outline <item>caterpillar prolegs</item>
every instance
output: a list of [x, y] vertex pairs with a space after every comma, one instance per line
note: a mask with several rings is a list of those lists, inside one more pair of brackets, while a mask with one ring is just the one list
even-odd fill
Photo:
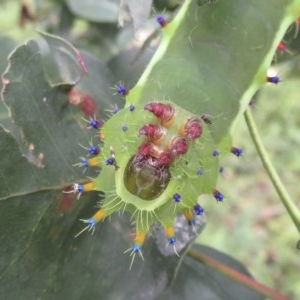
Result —
[[[95, 152], [95, 156], [86, 160], [84, 166], [97, 166], [101, 168], [100, 176], [85, 184], [74, 184], [73, 191], [79, 195], [84, 192], [94, 190], [103, 192], [105, 196], [99, 204], [99, 209], [92, 217], [81, 220], [88, 225], [76, 236], [87, 230], [94, 231], [97, 224], [106, 217], [116, 212], [125, 211], [130, 213], [135, 224], [135, 237], [133, 245], [129, 250], [134, 257], [137, 253], [142, 257], [141, 249], [147, 234], [153, 224], [159, 223], [164, 227], [168, 244], [174, 247], [176, 253], [176, 238], [174, 230], [174, 219], [177, 214], [183, 214], [186, 218], [189, 225], [195, 225], [195, 216], [204, 214], [204, 210], [198, 200], [199, 196], [205, 194], [211, 195], [218, 201], [223, 201], [224, 197], [216, 188], [216, 184], [220, 168], [219, 156], [214, 153], [234, 152], [230, 146], [220, 149], [215, 144], [210, 131], [211, 119], [206, 115], [201, 116], [190, 113], [174, 103], [163, 101], [154, 101], [144, 105], [128, 105], [117, 111], [104, 125], [98, 126], [105, 145]], [[89, 122], [94, 124], [95, 120]], [[242, 153], [238, 151], [239, 157]]]

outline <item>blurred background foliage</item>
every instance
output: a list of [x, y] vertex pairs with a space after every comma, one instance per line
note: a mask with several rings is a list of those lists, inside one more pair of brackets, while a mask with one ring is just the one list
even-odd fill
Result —
[[[233, 139], [245, 150], [245, 154], [238, 162], [230, 157], [224, 160], [224, 172], [220, 177], [219, 182], [229, 199], [226, 205], [220, 209], [209, 212], [209, 221], [205, 229], [198, 239], [201, 243], [216, 247], [239, 258], [253, 273], [257, 279], [288, 294], [300, 295], [299, 274], [300, 267], [299, 252], [296, 248], [298, 233], [289, 216], [280, 201], [266, 173], [258, 156], [245, 123], [242, 121]], [[300, 174], [300, 159], [299, 155], [300, 135], [299, 129], [300, 123], [298, 112], [300, 108], [299, 79], [290, 79], [282, 75], [284, 81], [277, 86], [267, 86], [261, 89], [255, 100], [253, 112], [259, 130], [269, 154], [285, 186], [298, 207], [300, 203], [300, 190], [298, 186]], [[278, 65], [277, 69], [280, 75], [282, 65]]]
[[[231, 157], [224, 160], [224, 170], [220, 177], [219, 184], [228, 199], [221, 208], [207, 211], [208, 222], [198, 241], [232, 255], [246, 265], [256, 279], [289, 295], [300, 295], [299, 274], [300, 267], [299, 252], [296, 248], [298, 234], [273, 188], [257, 154], [245, 124], [242, 119], [234, 137], [235, 143], [244, 149], [244, 156], [237, 160]], [[86, 49], [95, 56], [112, 71], [116, 78], [121, 78], [129, 88], [133, 86], [153, 54], [160, 37], [155, 30], [157, 26], [154, 17], [157, 11], [163, 11], [169, 16], [180, 3], [180, 0], [154, 0], [154, 9], [149, 7], [149, 16], [145, 14], [145, 19], [135, 19], [134, 27], [129, 13], [118, 17], [118, 1], [89, 1], [100, 7], [101, 14], [94, 15], [94, 10], [82, 10], [80, 5], [86, 2], [78, 0], [55, 1], [31, 0], [24, 1], [0, 0], [0, 32], [1, 36], [0, 51], [0, 62], [1, 74], [5, 69], [7, 55], [16, 45], [29, 39], [38, 37], [37, 29], [64, 37], [79, 49]], [[286, 187], [296, 204], [300, 207], [300, 191], [299, 187], [300, 171], [300, 128], [299, 112], [300, 108], [300, 35], [297, 24], [288, 31], [284, 41], [286, 47], [284, 51], [278, 49], [274, 62], [274, 69], [283, 81], [277, 85], [266, 85], [253, 99], [251, 107], [265, 145]], [[7, 114], [5, 108], [0, 106], [0, 121], [7, 121]], [[151, 34], [152, 38], [147, 41], [147, 51], [138, 52], [144, 42]], [[121, 19], [124, 24], [124, 28], [118, 28], [117, 23]]]

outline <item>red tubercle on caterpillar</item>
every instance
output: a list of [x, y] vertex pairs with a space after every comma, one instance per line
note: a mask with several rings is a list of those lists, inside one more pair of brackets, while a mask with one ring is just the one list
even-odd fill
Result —
[[174, 161], [176, 157], [185, 154], [188, 150], [188, 145], [185, 139], [181, 137], [176, 137], [172, 143], [170, 149], [164, 150], [157, 146], [149, 142], [144, 143], [139, 147], [138, 152], [136, 157], [138, 161], [144, 161], [148, 165], [155, 168], [166, 167], [171, 165]]
[[185, 154], [188, 150], [188, 144], [185, 138], [181, 137], [176, 137], [172, 139], [171, 144], [170, 150], [172, 155], [175, 156], [181, 155]]
[[138, 150], [137, 155], [137, 160], [146, 162], [150, 166], [157, 168], [164, 166], [165, 167], [171, 165], [176, 157], [185, 154], [188, 150], [188, 144], [185, 138], [176, 136], [171, 141], [166, 149], [163, 149], [151, 142], [146, 142], [141, 145]]
[[187, 135], [188, 140], [192, 141], [200, 137], [201, 136], [203, 131], [201, 121], [197, 118], [190, 118], [185, 124], [183, 131], [183, 133], [186, 137]]
[[163, 152], [163, 150], [159, 147], [149, 142], [144, 142], [138, 149], [137, 158], [138, 160], [142, 160], [146, 158], [146, 157], [159, 158]]
[[155, 124], [148, 124], [143, 126], [142, 126], [139, 131], [139, 135], [143, 135], [147, 137], [151, 140], [155, 141], [161, 138], [165, 134], [165, 130], [159, 125]]
[[151, 166], [155, 168], [167, 167], [171, 165], [173, 163], [174, 159], [174, 158], [171, 152], [167, 151], [163, 151], [157, 159], [149, 160], [148, 163]]
[[[138, 134], [148, 136], [149, 142], [141, 145], [138, 151], [137, 158], [146, 162], [149, 166], [157, 168], [170, 166], [179, 156], [187, 153], [189, 146], [189, 141], [193, 141], [201, 136], [203, 131], [201, 117], [194, 116], [187, 119], [178, 130], [179, 135], [173, 135], [165, 141], [165, 138], [169, 129], [176, 118], [176, 110], [174, 106], [167, 103], [151, 102], [144, 106], [144, 109], [154, 114], [159, 120], [161, 124], [148, 124], [141, 127]], [[211, 118], [207, 115], [202, 115], [206, 122], [211, 123]], [[166, 145], [162, 148], [160, 148], [161, 144]]]
[[175, 108], [170, 104], [166, 104], [155, 102], [151, 102], [144, 106], [145, 111], [146, 110], [147, 110], [152, 113], [159, 119], [160, 119], [161, 123], [164, 127], [168, 127], [171, 125], [175, 118]]
[[151, 167], [156, 168], [166, 167], [172, 164], [174, 158], [171, 152], [169, 151], [165, 151], [161, 149], [155, 145], [151, 143], [145, 142], [147, 143], [143, 143], [139, 148], [136, 157], [137, 162], [142, 162]]
[[154, 145], [151, 143], [147, 143], [149, 142], [145, 143], [144, 143], [138, 148], [137, 157], [138, 160], [142, 160], [143, 158], [147, 156], [151, 156], [152, 154]]

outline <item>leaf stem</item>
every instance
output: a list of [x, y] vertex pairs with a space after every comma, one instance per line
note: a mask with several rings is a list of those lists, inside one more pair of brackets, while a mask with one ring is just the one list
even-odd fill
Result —
[[270, 288], [258, 282], [242, 273], [241, 273], [236, 270], [205, 254], [194, 248], [190, 248], [187, 252], [187, 255], [202, 264], [206, 265], [223, 274], [227, 277], [235, 281], [240, 283], [254, 291], [271, 299], [278, 300], [288, 300], [289, 298]]
[[264, 166], [281, 200], [291, 218], [299, 233], [300, 233], [300, 212], [290, 197], [278, 175], [272, 163], [259, 135], [256, 125], [251, 112], [248, 108], [244, 114], [247, 125], [253, 141], [256, 147], [257, 151]]

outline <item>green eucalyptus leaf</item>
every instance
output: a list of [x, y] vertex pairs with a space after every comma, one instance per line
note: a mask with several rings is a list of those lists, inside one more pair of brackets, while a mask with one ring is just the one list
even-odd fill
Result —
[[131, 103], [142, 102], [164, 98], [180, 105], [187, 110], [199, 114], [206, 113], [211, 114], [214, 118], [212, 133], [217, 142], [223, 139], [236, 125], [237, 120], [246, 108], [251, 98], [258, 88], [265, 83], [266, 74], [277, 46], [291, 22], [297, 17], [297, 5], [299, 7], [299, 1], [289, 1], [281, 0], [272, 2], [255, 0], [251, 1], [245, 0], [240, 1], [229, 0], [199, 7], [195, 1], [186, 1], [176, 17], [163, 31], [164, 37], [152, 61], [136, 86], [135, 93], [128, 98]]
[[[233, 300], [243, 299], [248, 300], [260, 300], [265, 299], [265, 297], [233, 280], [210, 267], [198, 262], [186, 255], [181, 264], [175, 279], [172, 283], [171, 288], [159, 299], [187, 299], [194, 300], [198, 299]], [[251, 278], [253, 278], [248, 271], [242, 264], [231, 257], [213, 249], [202, 245], [194, 245], [193, 248], [202, 253], [220, 262], [234, 270]]]

